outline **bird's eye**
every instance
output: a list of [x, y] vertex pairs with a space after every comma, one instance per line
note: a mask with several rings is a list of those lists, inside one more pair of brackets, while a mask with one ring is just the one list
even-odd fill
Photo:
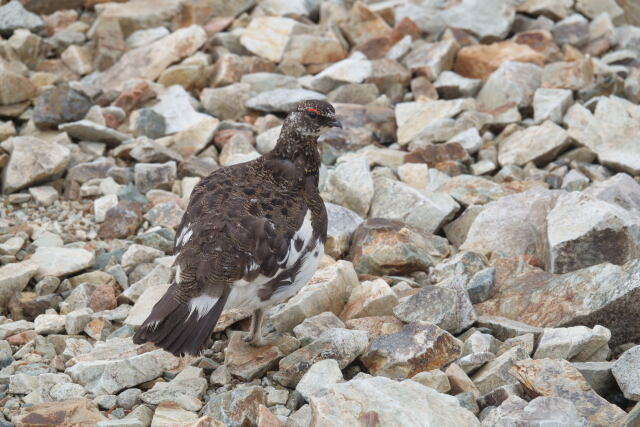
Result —
[[319, 115], [319, 111], [313, 108], [307, 108], [306, 111], [308, 116], [313, 118], [317, 118]]

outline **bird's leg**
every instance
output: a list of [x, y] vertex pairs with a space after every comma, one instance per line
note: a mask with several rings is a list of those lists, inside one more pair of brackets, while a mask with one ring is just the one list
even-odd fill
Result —
[[262, 327], [264, 316], [264, 311], [261, 309], [257, 309], [253, 312], [249, 335], [243, 340], [251, 345], [259, 347], [268, 344], [268, 341], [263, 338], [262, 333]]

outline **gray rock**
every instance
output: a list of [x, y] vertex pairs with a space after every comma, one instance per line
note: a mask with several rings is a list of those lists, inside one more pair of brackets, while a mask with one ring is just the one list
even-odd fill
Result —
[[19, 263], [11, 263], [4, 266], [0, 267], [0, 307], [5, 307], [6, 305], [16, 292], [20, 292], [24, 290], [30, 280], [36, 273], [38, 269], [38, 264], [31, 261], [24, 261]]
[[519, 166], [523, 166], [529, 162], [533, 162], [539, 166], [545, 165], [556, 157], [559, 153], [568, 148], [571, 142], [567, 133], [563, 128], [550, 121], [545, 121], [541, 126], [533, 126], [521, 131], [516, 132], [509, 136], [500, 144], [498, 160], [501, 165], [515, 164]]
[[152, 139], [156, 139], [166, 135], [167, 124], [164, 116], [149, 108], [143, 108], [139, 110], [135, 116], [135, 122], [133, 127], [137, 134], [146, 136]]
[[519, 381], [511, 374], [510, 370], [515, 361], [529, 359], [529, 355], [520, 347], [514, 347], [500, 356], [490, 361], [481, 368], [471, 377], [473, 381], [482, 395], [486, 394], [496, 389], [505, 385], [517, 383]]
[[207, 115], [196, 111], [192, 105], [192, 99], [189, 93], [180, 85], [172, 85], [159, 97], [159, 102], [152, 107], [153, 111], [163, 116], [166, 124], [166, 133], [171, 134], [187, 130], [211, 118]]
[[459, 48], [459, 44], [454, 40], [445, 40], [440, 42], [416, 44], [409, 54], [404, 57], [403, 63], [412, 73], [426, 77], [431, 81], [438, 79], [441, 73], [452, 68], [454, 63], [455, 57]]
[[296, 337], [300, 340], [314, 340], [324, 333], [326, 330], [334, 328], [345, 328], [344, 323], [336, 315], [331, 312], [324, 312], [310, 317], [306, 319], [300, 324], [293, 328], [293, 331]]
[[322, 193], [324, 200], [338, 204], [355, 212], [361, 216], [366, 217], [370, 207], [374, 194], [374, 183], [369, 168], [366, 157], [355, 157], [355, 158], [339, 163], [335, 169], [329, 170], [326, 181], [323, 193]]
[[337, 259], [348, 251], [352, 236], [357, 227], [362, 223], [363, 219], [358, 214], [351, 210], [333, 203], [325, 202], [325, 207], [327, 211], [328, 220], [327, 239], [325, 246], [325, 253]]
[[438, 369], [458, 358], [462, 353], [462, 342], [457, 339], [447, 332], [432, 324], [425, 322], [418, 321], [407, 324], [400, 332], [375, 337], [366, 353], [361, 356], [362, 362], [371, 374], [378, 376], [383, 376], [391, 378], [409, 378], [420, 372]]
[[34, 329], [34, 323], [24, 320], [19, 320], [17, 321], [10, 321], [6, 323], [0, 324], [0, 341], [10, 336], [26, 331]]
[[58, 334], [65, 330], [66, 316], [62, 315], [52, 314], [41, 314], [36, 317], [34, 321], [35, 331], [37, 334], [42, 335]]
[[507, 399], [498, 407], [492, 410], [482, 421], [483, 426], [529, 425], [552, 425], [578, 427], [584, 427], [588, 425], [587, 420], [580, 415], [572, 402], [560, 397], [538, 397], [529, 402], [526, 401], [517, 396], [512, 396]]
[[456, 278], [436, 286], [426, 286], [407, 300], [397, 305], [393, 310], [396, 317], [405, 322], [423, 321], [435, 324], [447, 331], [455, 334], [464, 331], [476, 321], [477, 317], [461, 281]]
[[469, 106], [461, 99], [455, 100], [421, 101], [400, 103], [395, 106], [395, 116], [398, 127], [397, 134], [397, 140], [400, 145], [406, 145], [415, 138], [421, 135], [428, 134], [435, 127], [441, 124], [444, 120], [450, 119], [456, 116]]
[[576, 326], [568, 328], [545, 328], [533, 358], [550, 358], [563, 359], [576, 362], [597, 361], [604, 361], [608, 355], [608, 349], [607, 344], [611, 336], [611, 332], [607, 329], [597, 324], [592, 330], [584, 326]]
[[247, 108], [267, 112], [290, 112], [298, 102], [311, 99], [322, 100], [327, 98], [321, 93], [303, 89], [275, 89], [269, 91], [263, 92], [247, 100], [245, 104]]
[[606, 98], [600, 98], [593, 114], [582, 105], [574, 104], [565, 115], [564, 122], [568, 127], [568, 132], [570, 136], [596, 153], [601, 164], [612, 169], [624, 171], [634, 175], [640, 173], [640, 154], [638, 140], [640, 133], [640, 110], [624, 99], [614, 96]]
[[476, 273], [466, 282], [465, 287], [469, 296], [469, 298], [472, 304], [480, 303], [490, 299], [493, 294], [495, 286], [495, 267], [489, 267]]
[[438, 192], [421, 192], [403, 183], [383, 177], [374, 179], [374, 194], [371, 205], [369, 216], [402, 221], [408, 224], [421, 229], [432, 234], [453, 217], [460, 207], [449, 195]]
[[266, 72], [259, 72], [255, 73], [245, 74], [241, 77], [240, 83], [248, 85], [251, 93], [260, 93], [275, 89], [298, 89], [302, 87], [295, 77], [289, 76], [282, 74]]
[[139, 138], [136, 144], [129, 153], [132, 158], [138, 162], [143, 163], [161, 163], [173, 160], [179, 162], [183, 159], [181, 155], [172, 149], [165, 147], [147, 138]]
[[534, 255], [543, 261], [546, 257], [545, 243], [546, 237], [538, 231], [546, 228], [546, 220], [548, 212], [553, 208], [560, 193], [539, 188], [535, 188], [525, 192], [507, 196], [485, 205], [484, 209], [478, 214], [469, 229], [465, 242], [459, 248], [487, 255], [494, 253], [500, 253], [506, 256], [518, 256], [528, 254]]
[[342, 373], [336, 360], [332, 359], [324, 359], [313, 364], [300, 380], [296, 386], [296, 391], [300, 393], [304, 398], [305, 400], [309, 401], [311, 396], [315, 395], [333, 384], [339, 383], [344, 381]]
[[460, 406], [458, 400], [452, 396], [445, 395], [411, 380], [399, 382], [382, 377], [367, 377], [333, 385], [324, 392], [311, 397], [312, 418], [316, 426], [323, 427], [342, 425], [358, 425], [364, 413], [376, 420], [381, 425], [393, 425], [434, 427], [479, 426], [479, 422], [473, 414]]
[[327, 94], [327, 100], [332, 103], [361, 104], [363, 105], [375, 101], [378, 97], [380, 93], [376, 85], [368, 83], [363, 84], [347, 84], [339, 86]]
[[361, 83], [371, 76], [372, 70], [372, 63], [361, 54], [356, 53], [354, 56], [334, 63], [312, 78], [309, 87], [314, 90], [323, 93], [327, 93], [341, 85], [349, 83]]
[[565, 89], [543, 88], [538, 88], [535, 92], [533, 100], [534, 116], [534, 120], [537, 124], [548, 120], [561, 125], [565, 113], [569, 107], [573, 104], [573, 96], [572, 91]]
[[65, 329], [68, 335], [76, 335], [81, 333], [84, 329], [91, 319], [93, 312], [90, 308], [86, 307], [69, 312], [65, 317]]
[[238, 427], [245, 425], [256, 425], [258, 417], [258, 408], [260, 404], [265, 405], [266, 401], [266, 394], [264, 389], [259, 386], [242, 386], [230, 391], [223, 392], [212, 397], [205, 406], [202, 411], [202, 415], [208, 415], [214, 419], [222, 422], [225, 426]]
[[501, 63], [500, 67], [495, 71], [491, 75], [480, 91], [477, 97], [477, 102], [490, 109], [495, 109], [506, 106], [507, 104], [514, 103], [516, 107], [525, 108], [531, 106], [536, 89], [540, 87], [542, 80], [542, 68], [534, 64], [506, 61]]
[[59, 144], [27, 136], [10, 138], [3, 143], [11, 146], [11, 156], [4, 172], [3, 189], [5, 194], [11, 193], [34, 184], [50, 179], [63, 172], [70, 162], [70, 150], [66, 147]]
[[82, 120], [60, 124], [58, 127], [59, 130], [66, 132], [72, 137], [81, 140], [103, 142], [112, 147], [116, 146], [130, 138], [130, 136], [101, 124], [89, 120], [83, 119]]
[[576, 362], [572, 364], [583, 376], [587, 382], [599, 395], [604, 396], [608, 395], [613, 389], [617, 385], [612, 373], [612, 368], [615, 362], [609, 362], [603, 361], [601, 362]]
[[134, 178], [136, 186], [143, 194], [152, 189], [161, 189], [170, 190], [173, 183], [177, 177], [177, 169], [176, 164], [173, 160], [168, 162], [159, 164], [153, 163], [136, 163], [134, 170]]
[[142, 392], [140, 389], [133, 388], [127, 389], [118, 394], [117, 399], [117, 405], [125, 409], [133, 409], [139, 403]]
[[80, 248], [41, 247], [40, 247], [39, 247], [30, 260], [38, 265], [38, 269], [35, 275], [36, 280], [48, 276], [60, 277], [81, 271], [94, 265], [95, 259], [94, 253]]
[[447, 393], [451, 388], [447, 375], [442, 371], [438, 369], [432, 369], [434, 370], [419, 372], [410, 379], [435, 390], [442, 393]]
[[310, 344], [297, 350], [281, 360], [279, 366], [279, 371], [274, 375], [274, 379], [284, 386], [288, 387], [292, 387], [296, 385], [310, 367], [316, 362], [326, 359], [335, 359], [340, 367], [340, 369], [343, 369], [364, 352], [368, 344], [368, 333], [364, 331], [351, 330], [335, 328], [326, 331], [317, 339]]
[[90, 99], [82, 93], [71, 88], [67, 84], [62, 84], [53, 89], [44, 92], [36, 99], [33, 114], [33, 123], [40, 129], [55, 129], [59, 124], [69, 122], [81, 120], [87, 113], [92, 105]]
[[478, 79], [473, 79], [464, 77], [452, 71], [443, 71], [438, 77], [434, 84], [440, 96], [445, 99], [459, 98], [474, 97], [482, 85], [482, 81]]
[[44, 24], [41, 18], [34, 13], [32, 13], [24, 8], [20, 1], [15, 0], [8, 3], [0, 8], [0, 34], [9, 37], [16, 29], [23, 28], [36, 32], [43, 28]]
[[251, 87], [248, 83], [237, 83], [219, 88], [207, 88], [202, 91], [201, 95], [201, 99], [204, 109], [215, 117], [221, 120], [237, 120], [248, 113], [245, 103], [250, 99]]
[[580, 47], [589, 42], [590, 35], [589, 28], [589, 21], [583, 16], [579, 14], [574, 14], [563, 19], [555, 24], [551, 31], [555, 43], [559, 46], [566, 44], [570, 44], [576, 47]]
[[477, 371], [478, 369], [496, 358], [496, 355], [490, 352], [480, 352], [478, 353], [472, 353], [464, 356], [457, 360], [456, 362], [461, 369], [466, 373], [470, 375]]
[[192, 366], [188, 366], [177, 375], [174, 379], [167, 383], [160, 382], [155, 384], [153, 388], [141, 394], [140, 397], [143, 401], [149, 404], [156, 405], [164, 401], [169, 401], [177, 403], [182, 408], [189, 411], [197, 411], [201, 409], [202, 405], [201, 399], [207, 387], [207, 381], [204, 376], [203, 370]]
[[[554, 207], [549, 213], [547, 219], [547, 236], [549, 248], [549, 271], [556, 273], [564, 273], [606, 262], [622, 264], [631, 259], [637, 258], [640, 251], [636, 236], [640, 233], [640, 212], [636, 210], [626, 210], [619, 205], [596, 198], [589, 193], [572, 192], [559, 197]], [[636, 191], [640, 186], [629, 178], [627, 182], [617, 184], [631, 186]], [[612, 240], [607, 239], [608, 244], [602, 245], [604, 236], [617, 236]]]
[[612, 372], [618, 385], [627, 399], [636, 401], [640, 401], [640, 373], [637, 368], [640, 363], [640, 346], [635, 346], [624, 352], [615, 362], [612, 368]]

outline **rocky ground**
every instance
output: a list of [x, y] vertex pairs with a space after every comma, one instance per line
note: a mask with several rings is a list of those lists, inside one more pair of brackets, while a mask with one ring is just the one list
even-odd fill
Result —
[[[0, 426], [324, 426], [640, 426], [640, 107], [640, 6], [634, 0], [366, 0], [138, 0], [110, 3], [99, 0], [0, 0], [0, 166], [2, 178], [0, 237]], [[134, 346], [131, 337], [170, 282], [174, 233], [194, 184], [216, 168], [252, 159], [272, 149], [285, 114], [296, 101], [313, 98], [332, 101], [344, 126], [321, 137], [323, 165], [320, 187], [329, 212], [329, 239], [321, 269], [300, 293], [268, 314], [274, 343], [264, 348], [249, 348], [242, 340], [249, 312], [225, 312], [210, 347], [201, 357], [177, 358], [148, 344]]]

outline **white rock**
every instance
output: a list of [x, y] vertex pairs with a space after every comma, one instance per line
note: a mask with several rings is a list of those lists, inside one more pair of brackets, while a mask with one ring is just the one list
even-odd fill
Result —
[[122, 256], [121, 264], [125, 271], [129, 271], [139, 264], [144, 263], [149, 263], [159, 257], [164, 256], [164, 252], [158, 249], [143, 245], [137, 244], [132, 244], [127, 249]]
[[335, 169], [329, 170], [323, 194], [323, 198], [327, 201], [332, 202], [352, 210], [361, 216], [366, 217], [369, 210], [374, 193], [374, 184], [366, 158], [361, 156], [339, 163]]
[[311, 396], [312, 396], [332, 385], [344, 381], [343, 376], [337, 361], [333, 359], [327, 359], [315, 362], [304, 375], [296, 386], [296, 390], [303, 396], [305, 400], [309, 401]]
[[38, 265], [38, 269], [35, 276], [37, 280], [47, 276], [54, 276], [59, 277], [64, 276], [81, 271], [93, 265], [95, 261], [95, 257], [94, 253], [80, 248], [44, 247], [39, 247], [30, 259]]
[[411, 380], [398, 382], [384, 377], [369, 377], [371, 378], [354, 379], [348, 382], [335, 384], [322, 393], [311, 397], [312, 418], [316, 427], [333, 427], [338, 425], [355, 426], [361, 423], [363, 413], [375, 420], [380, 425], [415, 427], [471, 427], [481, 425], [476, 417], [469, 411], [461, 407], [456, 397], [445, 395]]
[[612, 368], [612, 372], [625, 397], [628, 399], [636, 401], [640, 401], [640, 372], [637, 368], [640, 363], [640, 346], [634, 346], [622, 354], [614, 364]]
[[465, 101], [461, 99], [451, 100], [423, 101], [400, 103], [395, 106], [395, 115], [398, 128], [397, 135], [399, 144], [403, 145], [407, 144], [421, 133], [429, 130], [429, 126], [436, 124], [439, 120], [456, 116], [465, 108]]
[[565, 130], [551, 121], [547, 120], [541, 126], [533, 126], [521, 131], [516, 132], [508, 137], [500, 144], [499, 149], [498, 160], [501, 165], [515, 164], [519, 166], [523, 166], [530, 162], [534, 162], [538, 165], [544, 165], [555, 158], [560, 152], [568, 147], [571, 142], [569, 136]]
[[124, 323], [133, 326], [140, 326], [150, 314], [154, 306], [166, 292], [171, 284], [159, 284], [147, 287], [135, 303], [128, 315]]
[[52, 314], [41, 314], [36, 317], [34, 321], [35, 329], [36, 333], [40, 335], [44, 335], [55, 334], [59, 333], [65, 330], [65, 326], [66, 316], [62, 315]]
[[114, 194], [109, 194], [111, 195], [106, 195], [94, 200], [94, 206], [93, 204], [94, 212], [94, 217], [96, 222], [99, 223], [103, 222], [105, 220], [107, 211], [118, 204], [118, 197]]
[[247, 107], [255, 110], [267, 112], [291, 112], [297, 103], [306, 100], [325, 100], [326, 98], [323, 94], [313, 91], [302, 89], [276, 89], [263, 92], [249, 99], [246, 103]]
[[259, 17], [251, 20], [249, 24], [244, 30], [240, 38], [240, 43], [249, 51], [259, 56], [267, 59], [273, 62], [280, 62], [284, 53], [292, 31], [297, 24], [296, 20], [280, 17]]
[[597, 324], [593, 329], [583, 326], [577, 326], [565, 328], [545, 328], [535, 353], [533, 357], [537, 359], [547, 358], [556, 359], [563, 359], [575, 362], [600, 361], [604, 361], [608, 355], [608, 349], [607, 345], [611, 337], [611, 332], [606, 328]]
[[541, 123], [547, 119], [559, 124], [561, 123], [565, 113], [573, 102], [573, 94], [571, 90], [565, 89], [543, 88], [538, 88], [535, 92], [533, 100], [534, 116], [535, 123]]
[[314, 76], [310, 83], [310, 88], [319, 92], [327, 93], [339, 86], [348, 83], [362, 83], [371, 75], [372, 71], [371, 61], [367, 60], [362, 54], [362, 57], [351, 57], [335, 63], [325, 69], [321, 72]]
[[30, 187], [29, 192], [34, 200], [40, 205], [45, 206], [49, 206], [54, 203], [58, 199], [59, 195], [56, 189], [50, 186], [40, 186], [36, 187]]
[[152, 107], [155, 112], [161, 115], [165, 118], [166, 125], [165, 134], [171, 134], [187, 130], [197, 125], [201, 122], [210, 119], [212, 116], [195, 111], [190, 100], [191, 96], [181, 85], [173, 85], [166, 89], [166, 91], [160, 96], [158, 104]]

